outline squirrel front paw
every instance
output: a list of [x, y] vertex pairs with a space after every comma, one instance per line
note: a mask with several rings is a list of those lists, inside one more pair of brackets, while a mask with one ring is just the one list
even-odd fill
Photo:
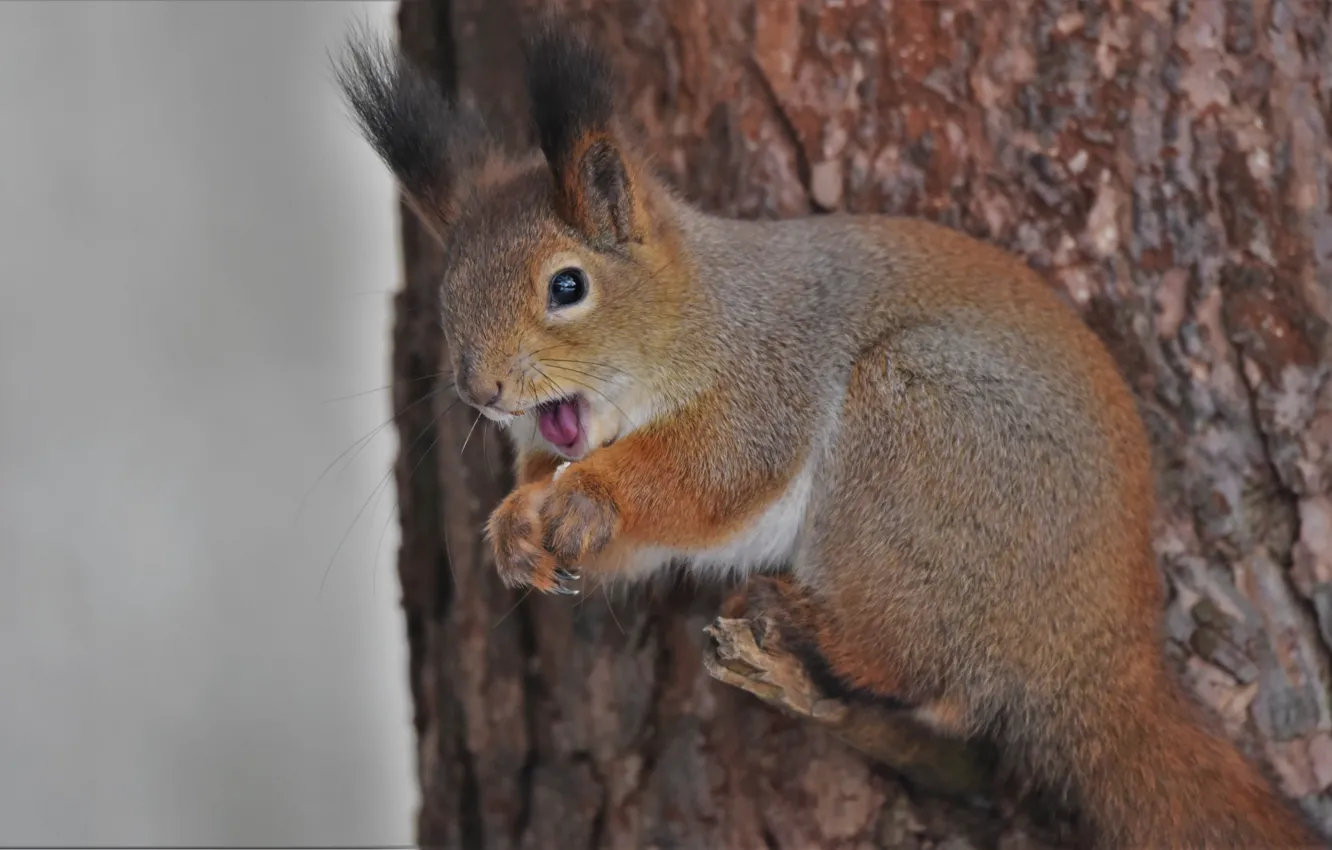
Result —
[[748, 620], [755, 633], [755, 638], [760, 646], [773, 637], [792, 646], [801, 644], [812, 645], [815, 641], [818, 615], [807, 592], [797, 585], [789, 576], [754, 575], [723, 601], [720, 614], [723, 618]]
[[619, 530], [619, 513], [607, 490], [594, 475], [571, 469], [554, 480], [520, 487], [510, 494], [493, 513], [487, 525], [487, 532], [501, 579], [509, 587], [529, 586], [545, 593], [578, 594], [578, 590], [569, 585], [580, 578], [578, 571], [584, 561], [598, 554]]
[[511, 493], [492, 513], [486, 528], [501, 581], [509, 588], [528, 586], [543, 592], [571, 595], [580, 592], [566, 584], [577, 579], [577, 575], [561, 568], [555, 556], [543, 546], [544, 531], [540, 511], [550, 489], [549, 484], [524, 485]]
[[599, 554], [619, 531], [620, 514], [608, 487], [596, 474], [573, 467], [557, 477], [550, 493], [538, 512], [544, 529], [543, 548], [554, 555], [561, 565], [576, 569], [587, 559]]

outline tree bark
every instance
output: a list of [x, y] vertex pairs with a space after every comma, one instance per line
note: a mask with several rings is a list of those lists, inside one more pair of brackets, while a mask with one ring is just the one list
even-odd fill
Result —
[[[1332, 621], [1332, 413], [1327, 330], [1332, 311], [1332, 12], [1328, 2], [1210, 0], [930, 2], [831, 0], [402, 0], [402, 43], [448, 90], [473, 92], [515, 139], [525, 132], [516, 51], [517, 24], [544, 5], [584, 18], [615, 51], [632, 111], [662, 169], [696, 203], [725, 215], [775, 217], [833, 210], [905, 213], [937, 220], [1013, 250], [1045, 273], [1111, 349], [1138, 398], [1153, 440], [1161, 496], [1156, 539], [1162, 575], [1170, 587], [1167, 648], [1194, 689], [1332, 836], [1332, 723], [1328, 684]], [[421, 844], [473, 848], [1029, 847], [1060, 840], [1022, 814], [913, 790], [828, 725], [794, 717], [708, 675], [709, 626], [722, 590], [672, 578], [613, 599], [596, 589], [576, 601], [509, 593], [498, 584], [479, 529], [510, 484], [503, 442], [440, 391], [439, 250], [404, 208], [401, 225], [406, 270], [394, 330], [394, 404], [402, 444], [396, 476], [403, 535], [399, 558], [419, 747]]]

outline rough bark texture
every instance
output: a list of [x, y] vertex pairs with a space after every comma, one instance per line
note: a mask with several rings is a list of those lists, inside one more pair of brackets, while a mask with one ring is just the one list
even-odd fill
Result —
[[[1159, 563], [1171, 589], [1168, 647], [1198, 693], [1224, 717], [1231, 733], [1278, 771], [1285, 789], [1332, 830], [1332, 728], [1328, 684], [1332, 621], [1332, 401], [1326, 331], [1332, 312], [1332, 10], [1327, 2], [1197, 0], [1114, 2], [803, 0], [572, 0], [552, 4], [585, 17], [616, 51], [632, 111], [665, 172], [705, 208], [756, 218], [831, 209], [916, 213], [1012, 248], [1048, 276], [1108, 344], [1137, 393], [1155, 445], [1160, 484]], [[670, 580], [621, 599], [522, 598], [501, 589], [478, 531], [508, 485], [500, 440], [479, 428], [460, 454], [474, 417], [437, 391], [439, 252], [404, 210], [405, 286], [398, 299], [394, 396], [403, 448], [397, 469], [403, 536], [400, 560], [420, 749], [420, 842], [447, 847], [770, 848], [1032, 846], [1024, 818], [915, 793], [817, 724], [792, 718], [708, 676], [701, 659], [719, 591]], [[516, 23], [540, 0], [405, 0], [400, 11], [403, 42], [448, 88], [472, 91], [515, 133], [522, 129], [515, 48]]]

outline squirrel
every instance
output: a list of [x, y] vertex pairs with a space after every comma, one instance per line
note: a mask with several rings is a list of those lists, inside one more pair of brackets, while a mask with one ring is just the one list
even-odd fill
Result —
[[394, 46], [354, 33], [336, 74], [359, 129], [396, 178], [406, 205], [442, 244], [441, 321], [457, 395], [508, 432], [514, 448], [516, 486], [491, 515], [486, 529], [499, 575], [507, 586], [573, 594], [582, 577], [638, 580], [673, 562], [749, 578], [739, 607], [767, 616], [833, 687], [892, 705], [942, 735], [989, 736], [1033, 777], [1070, 797], [1095, 847], [1303, 847], [1323, 844], [1298, 812], [1185, 695], [1162, 652], [1164, 593], [1151, 542], [1154, 484], [1147, 437], [1132, 394], [1102, 342], [1038, 274], [1014, 254], [957, 230], [907, 217], [840, 213], [762, 222], [719, 217], [692, 206], [659, 175], [618, 107], [614, 69], [605, 50], [570, 25], [548, 18], [523, 35], [526, 86], [536, 144], [515, 152], [495, 139], [475, 102], [446, 95]]

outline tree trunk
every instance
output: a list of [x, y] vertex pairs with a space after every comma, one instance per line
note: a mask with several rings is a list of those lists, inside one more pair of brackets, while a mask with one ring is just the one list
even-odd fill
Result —
[[[1328, 653], [1332, 638], [1332, 409], [1326, 329], [1332, 310], [1332, 10], [1327, 2], [1195, 0], [1087, 3], [1025, 0], [950, 3], [856, 0], [573, 0], [552, 4], [586, 18], [616, 52], [633, 112], [664, 171], [697, 203], [730, 216], [773, 217], [831, 210], [907, 212], [954, 226], [1018, 252], [1048, 277], [1106, 342], [1135, 390], [1154, 442], [1161, 497], [1157, 537], [1160, 568], [1171, 589], [1167, 647], [1196, 691], [1332, 835], [1332, 717], [1329, 712]], [[618, 598], [528, 597], [501, 589], [479, 531], [510, 483], [503, 441], [439, 392], [438, 250], [404, 208], [405, 285], [397, 299], [394, 402], [403, 446], [396, 469], [403, 536], [399, 564], [410, 645], [421, 789], [419, 842], [444, 847], [770, 848], [1036, 846], [1027, 817], [915, 792], [820, 725], [792, 718], [707, 675], [704, 632], [719, 603], [720, 589], [667, 580]], [[404, 45], [450, 90], [473, 91], [511, 134], [525, 132], [515, 50], [517, 25], [541, 0], [403, 0], [399, 17]]]

